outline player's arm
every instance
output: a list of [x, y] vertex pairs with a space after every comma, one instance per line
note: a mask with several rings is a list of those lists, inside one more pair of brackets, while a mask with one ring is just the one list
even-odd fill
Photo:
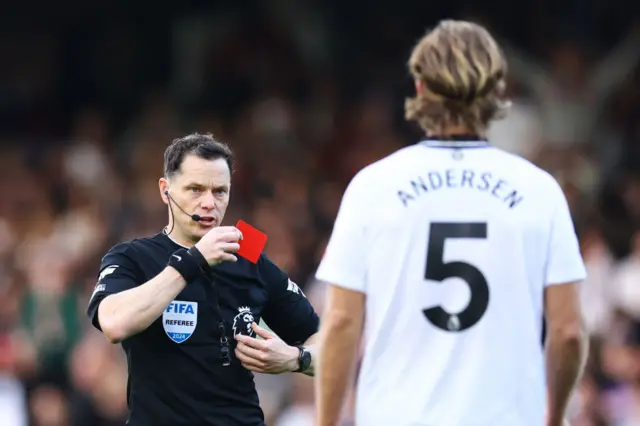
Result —
[[547, 426], [562, 426], [566, 408], [572, 392], [585, 366], [588, 349], [587, 335], [584, 326], [578, 293], [578, 285], [587, 276], [581, 256], [577, 239], [566, 200], [560, 188], [556, 185], [555, 191], [556, 207], [552, 220], [547, 263], [546, 280], [547, 285], [544, 294], [545, 318], [547, 327], [546, 352], [547, 386], [548, 405], [547, 410]]
[[319, 344], [318, 364], [316, 368], [316, 426], [334, 426], [339, 423], [342, 409], [348, 393], [348, 388], [355, 374], [358, 349], [360, 344], [365, 311], [366, 287], [366, 265], [367, 239], [365, 234], [366, 224], [366, 211], [370, 210], [365, 197], [367, 187], [360, 172], [349, 185], [343, 197], [327, 249], [316, 274], [317, 279], [329, 283], [327, 298], [322, 316]]
[[360, 292], [333, 285], [328, 286], [326, 307], [322, 315], [322, 324], [319, 340], [321, 352], [316, 384], [318, 407], [317, 425], [325, 426], [338, 424], [348, 389], [354, 375], [358, 351], [361, 339], [365, 307], [365, 294]]
[[[300, 366], [304, 374], [313, 376], [317, 358], [316, 334], [319, 327], [319, 318], [313, 307], [299, 287], [281, 270], [265, 256], [261, 256], [258, 264], [258, 268], [262, 281], [266, 283], [269, 293], [269, 298], [263, 312], [262, 318], [273, 332], [267, 330], [254, 324], [254, 330], [263, 340], [241, 335], [235, 336], [238, 343], [236, 350], [236, 355], [246, 368], [256, 372], [274, 374], [285, 372], [298, 371]], [[310, 356], [310, 360], [300, 360], [301, 352], [298, 347], [302, 347]]]
[[148, 328], [162, 313], [167, 306], [184, 287], [186, 283], [183, 277], [173, 267], [167, 267], [155, 277], [145, 282], [140, 270], [131, 254], [133, 249], [126, 243], [117, 245], [109, 251], [102, 261], [98, 283], [89, 303], [88, 314], [92, 319], [93, 324], [104, 333], [105, 337], [112, 343], [118, 343]]
[[546, 353], [547, 384], [548, 390], [548, 426], [561, 425], [564, 417], [566, 408], [575, 385], [583, 370], [586, 362], [588, 350], [588, 339], [583, 325], [577, 289], [579, 282], [570, 283], [548, 286], [545, 292], [545, 313], [547, 326]]

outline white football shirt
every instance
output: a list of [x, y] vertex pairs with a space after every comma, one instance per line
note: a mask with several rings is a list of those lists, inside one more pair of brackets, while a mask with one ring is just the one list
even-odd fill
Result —
[[544, 359], [541, 341], [543, 318], [543, 294], [545, 286], [582, 280], [586, 274], [565, 196], [554, 178], [528, 161], [481, 142], [450, 142], [425, 141], [403, 149], [363, 169], [353, 179], [345, 192], [326, 252], [315, 276], [322, 281], [366, 294], [365, 345], [357, 392], [356, 423], [363, 426], [496, 426], [542, 426], [546, 401]]

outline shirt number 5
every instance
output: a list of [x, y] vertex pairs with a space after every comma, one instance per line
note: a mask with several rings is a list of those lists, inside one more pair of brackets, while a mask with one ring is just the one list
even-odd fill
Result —
[[444, 262], [444, 245], [447, 238], [462, 238], [487, 239], [487, 223], [459, 223], [432, 223], [430, 227], [425, 274], [425, 280], [434, 281], [439, 284], [443, 284], [446, 279], [456, 277], [465, 281], [470, 289], [471, 296], [468, 305], [459, 313], [449, 313], [440, 306], [436, 306], [424, 309], [423, 312], [428, 321], [440, 329], [450, 332], [461, 332], [475, 325], [483, 316], [487, 309], [489, 301], [489, 288], [486, 278], [479, 269], [468, 263], [460, 261]]

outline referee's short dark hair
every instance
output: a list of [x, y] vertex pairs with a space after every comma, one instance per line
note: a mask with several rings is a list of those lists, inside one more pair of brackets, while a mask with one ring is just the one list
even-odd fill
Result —
[[215, 160], [221, 158], [227, 162], [230, 172], [233, 173], [233, 154], [230, 148], [225, 144], [216, 140], [211, 134], [193, 133], [183, 137], [174, 139], [164, 152], [164, 174], [165, 178], [169, 178], [179, 172], [184, 158], [188, 155], [194, 155], [200, 158], [208, 160]]

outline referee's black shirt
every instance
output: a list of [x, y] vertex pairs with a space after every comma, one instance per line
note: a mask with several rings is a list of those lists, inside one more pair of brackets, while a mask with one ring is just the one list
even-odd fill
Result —
[[[252, 373], [244, 368], [234, 354], [235, 343], [234, 334], [251, 334], [250, 321], [258, 322], [262, 318], [274, 332], [290, 345], [301, 344], [318, 330], [319, 318], [305, 296], [284, 272], [263, 255], [255, 265], [240, 257], [236, 263], [224, 262], [212, 268], [216, 289], [204, 278], [188, 284], [163, 313], [148, 329], [122, 342], [128, 361], [128, 373], [127, 398], [130, 411], [128, 425], [133, 426], [252, 426], [263, 425], [263, 414], [259, 404]], [[162, 232], [154, 236], [117, 244], [102, 259], [98, 283], [88, 306], [88, 313], [94, 326], [100, 329], [97, 312], [99, 304], [106, 296], [135, 287], [153, 278], [165, 268], [170, 256], [181, 247]], [[215, 297], [216, 291], [219, 295], [219, 305], [230, 342], [231, 365], [223, 367], [220, 356], [220, 338]]]

